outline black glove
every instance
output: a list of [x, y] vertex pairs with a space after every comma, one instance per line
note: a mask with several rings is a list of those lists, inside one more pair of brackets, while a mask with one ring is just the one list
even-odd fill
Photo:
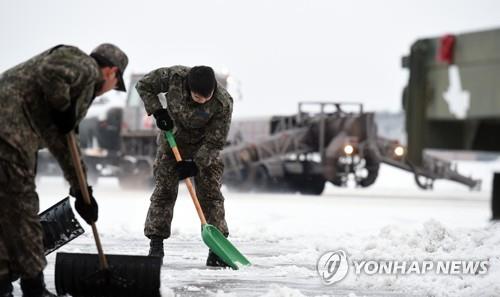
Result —
[[173, 122], [167, 110], [168, 109], [159, 109], [152, 114], [155, 118], [157, 127], [161, 129], [161, 130], [168, 131], [172, 130], [174, 126]]
[[65, 110], [64, 111], [60, 111], [53, 109], [51, 111], [51, 115], [53, 123], [54, 123], [62, 134], [66, 134], [73, 130], [75, 128], [76, 122], [76, 105], [73, 101], [70, 106]]
[[183, 160], [176, 163], [175, 168], [178, 174], [179, 178], [179, 180], [182, 180], [188, 177], [191, 177], [197, 175], [199, 171], [197, 166], [195, 162], [191, 160]]
[[80, 189], [70, 188], [70, 195], [76, 198], [74, 206], [77, 211], [82, 218], [90, 225], [92, 222], [96, 222], [98, 218], [98, 206], [96, 201], [92, 194], [92, 187], [88, 186], [88, 190], [91, 202], [89, 206], [83, 199], [83, 195]]

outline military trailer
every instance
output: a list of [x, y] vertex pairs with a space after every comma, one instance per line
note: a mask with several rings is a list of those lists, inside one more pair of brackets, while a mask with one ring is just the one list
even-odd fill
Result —
[[[463, 184], [472, 189], [479, 189], [480, 181], [460, 174], [450, 161], [426, 154], [424, 162], [419, 167], [406, 163], [406, 148], [397, 140], [378, 136], [375, 114], [371, 112], [364, 112], [362, 104], [350, 103], [316, 102], [301, 102], [297, 114], [290, 116], [275, 116], [269, 122], [270, 134], [258, 140], [234, 143], [226, 147], [221, 153], [225, 166], [224, 182], [228, 187], [245, 191], [298, 192], [305, 194], [318, 195], [322, 193], [326, 182], [342, 187], [353, 185], [359, 187], [368, 187], [376, 181], [381, 163], [414, 173], [417, 185], [423, 189], [432, 189], [435, 179], [447, 179]], [[348, 107], [354, 106], [354, 110], [348, 111]], [[308, 111], [308, 107], [313, 107], [314, 111]]]
[[[424, 150], [429, 148], [436, 149], [482, 151], [500, 151], [500, 139], [498, 135], [500, 128], [500, 28], [491, 30], [421, 39], [416, 41], [411, 47], [409, 56], [403, 58], [403, 67], [409, 68], [409, 80], [403, 95], [403, 105], [406, 115], [406, 126], [408, 138], [408, 162], [417, 167], [424, 162]], [[493, 218], [500, 218], [500, 174], [495, 174], [493, 185]]]

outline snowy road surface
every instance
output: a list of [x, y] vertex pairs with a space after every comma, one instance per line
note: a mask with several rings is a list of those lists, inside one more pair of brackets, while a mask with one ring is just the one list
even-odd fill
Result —
[[[466, 163], [464, 168], [474, 175], [486, 178], [481, 192], [471, 192], [463, 186], [445, 182], [437, 183], [434, 192], [423, 192], [414, 185], [411, 175], [383, 166], [377, 183], [370, 189], [342, 189], [331, 187], [320, 197], [295, 195], [247, 194], [225, 192], [227, 219], [231, 234], [230, 239], [252, 262], [253, 266], [237, 271], [207, 269], [204, 264], [208, 250], [201, 241], [198, 218], [185, 188], [182, 184], [174, 216], [172, 236], [166, 243], [166, 254], [162, 271], [162, 296], [500, 296], [500, 224], [490, 223], [490, 200], [491, 169], [500, 166], [492, 162], [480, 164]], [[120, 189], [116, 180], [109, 178], [100, 180], [94, 191], [100, 206], [99, 228], [105, 252], [112, 254], [147, 254], [148, 242], [143, 235], [143, 226], [151, 191], [125, 191]], [[317, 260], [324, 252], [344, 249], [350, 257], [361, 259], [432, 260], [489, 260], [489, 272], [484, 275], [438, 275], [431, 273], [420, 275], [356, 275], [351, 267], [346, 279], [331, 285], [324, 285], [316, 270]], [[68, 188], [60, 178], [41, 178], [38, 183], [42, 210], [65, 196]], [[67, 252], [96, 253], [90, 229], [86, 226], [86, 233], [60, 250]], [[48, 257], [49, 265], [45, 271], [49, 289], [55, 289], [53, 280], [55, 253]]]

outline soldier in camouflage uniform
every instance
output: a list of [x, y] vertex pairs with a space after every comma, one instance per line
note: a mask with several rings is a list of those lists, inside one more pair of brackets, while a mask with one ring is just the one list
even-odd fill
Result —
[[[216, 226], [227, 237], [229, 233], [225, 219], [224, 198], [220, 191], [223, 169], [223, 164], [219, 154], [226, 142], [231, 120], [233, 100], [227, 91], [216, 81], [214, 72], [211, 67], [201, 66], [190, 68], [182, 66], [174, 66], [155, 70], [146, 75], [137, 83], [136, 88], [144, 103], [147, 115], [154, 115], [158, 127], [162, 130], [157, 137], [159, 146], [154, 166], [154, 174], [156, 183], [145, 225], [145, 236], [151, 240], [150, 255], [164, 257], [163, 240], [170, 236], [173, 211], [178, 192], [179, 181], [185, 178], [194, 176], [196, 192], [199, 198], [201, 206], [209, 224]], [[178, 163], [164, 138], [164, 132], [172, 129], [180, 151], [184, 160]], [[210, 250], [207, 262], [207, 266], [227, 266]], [[166, 110], [162, 106], [158, 97], [159, 93], [166, 93]]]
[[88, 224], [97, 220], [97, 204], [92, 196], [90, 206], [84, 203], [76, 175], [69, 152], [65, 135], [74, 129], [85, 115], [90, 105], [95, 97], [114, 88], [125, 91], [122, 76], [128, 61], [126, 55], [114, 45], [102, 44], [94, 50], [90, 56], [75, 47], [62, 45], [54, 47], [0, 74], [0, 253], [0, 297], [12, 297], [12, 281], [21, 278], [21, 287], [24, 297], [55, 296], [46, 289], [43, 277], [43, 270], [46, 265], [42, 236], [42, 227], [38, 218], [39, 202], [35, 187], [37, 151], [46, 146], [57, 160], [71, 186], [70, 194], [76, 198], [75, 208]]

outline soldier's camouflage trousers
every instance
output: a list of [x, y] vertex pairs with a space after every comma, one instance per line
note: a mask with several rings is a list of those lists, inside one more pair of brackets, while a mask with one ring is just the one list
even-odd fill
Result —
[[34, 173], [23, 166], [9, 161], [0, 159], [0, 280], [10, 279], [12, 280], [18, 277], [29, 278], [34, 277], [43, 270], [46, 265], [46, 260], [44, 255], [42, 226], [41, 226], [38, 215], [39, 209], [39, 201], [37, 193], [35, 191], [35, 180]]
[[[163, 238], [168, 238], [171, 233], [171, 223], [173, 216], [173, 211], [178, 192], [179, 180], [175, 168], [176, 160], [168, 147], [163, 143], [159, 147], [155, 161], [153, 170], [156, 183], [154, 191], [151, 197], [151, 202], [146, 220], [144, 232], [146, 237], [157, 236]], [[208, 223], [215, 226], [226, 236], [229, 234], [227, 224], [225, 220], [224, 198], [220, 190], [222, 181], [223, 167], [222, 160], [219, 159], [205, 168], [199, 168], [199, 173], [194, 179], [196, 191], [201, 206]], [[192, 158], [198, 147], [196, 146], [179, 144], [179, 151], [184, 159]], [[196, 216], [194, 209], [193, 216]]]

